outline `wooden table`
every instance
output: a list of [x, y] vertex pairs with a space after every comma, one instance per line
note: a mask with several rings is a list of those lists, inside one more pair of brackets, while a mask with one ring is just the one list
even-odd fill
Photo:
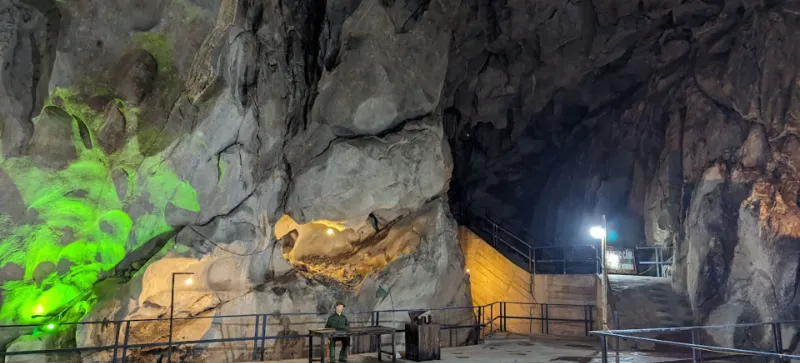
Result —
[[[325, 363], [325, 352], [326, 348], [324, 343], [326, 339], [343, 337], [366, 336], [380, 336], [388, 334], [391, 335], [392, 348], [390, 353], [389, 351], [383, 352], [379, 346], [378, 353], [378, 360], [382, 361], [382, 353], [391, 354], [393, 363], [396, 363], [395, 338], [395, 329], [383, 326], [372, 326], [368, 327], [352, 327], [346, 330], [326, 329], [309, 330], [309, 363], [313, 362], [313, 347], [314, 349], [313, 339], [315, 336], [320, 338], [322, 347], [321, 362]], [[331, 363], [335, 362], [335, 357], [331, 357]]]

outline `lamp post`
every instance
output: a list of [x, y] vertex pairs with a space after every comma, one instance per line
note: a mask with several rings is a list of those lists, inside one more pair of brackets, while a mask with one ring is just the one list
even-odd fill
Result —
[[[175, 277], [179, 275], [194, 275], [194, 273], [188, 272], [173, 272], [171, 280], [171, 292], [170, 305], [169, 326], [168, 349], [168, 353], [167, 362], [171, 363], [172, 346], [174, 311], [175, 280]], [[191, 277], [188, 277], [184, 282], [187, 286], [192, 284], [193, 282]]]
[[[381, 299], [377, 302], [380, 303], [384, 301], [387, 296], [390, 298], [390, 302], [392, 307], [391, 314], [392, 318], [391, 319], [391, 325], [394, 329], [395, 320], [394, 322], [394, 316], [395, 312], [393, 303], [393, 299], [391, 295], [391, 286], [389, 289], [385, 289], [383, 286], [379, 285], [378, 289], [376, 292], [376, 298]], [[378, 349], [380, 358], [380, 341], [379, 339], [378, 345], [379, 343], [379, 347]], [[392, 341], [394, 345], [394, 332], [393, 335]], [[393, 347], [393, 351], [396, 349]], [[392, 357], [393, 359], [396, 357]]]
[[590, 235], [594, 238], [601, 240], [601, 265], [602, 269], [601, 288], [601, 330], [608, 330], [607, 315], [608, 303], [607, 299], [608, 295], [608, 279], [606, 258], [607, 244], [607, 227], [606, 216], [602, 214], [602, 227], [595, 226], [590, 229]]

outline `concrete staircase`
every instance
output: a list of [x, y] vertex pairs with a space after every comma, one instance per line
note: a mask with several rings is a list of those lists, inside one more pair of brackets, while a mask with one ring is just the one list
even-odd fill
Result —
[[[637, 329], [691, 326], [694, 322], [689, 304], [683, 297], [674, 292], [669, 279], [637, 276], [611, 275], [609, 279], [609, 328], [614, 329]], [[643, 336], [667, 340], [690, 342], [692, 337], [687, 333], [649, 334]], [[655, 344], [644, 342], [622, 342], [621, 347], [643, 350], [665, 350]], [[616, 327], [612, 318], [616, 310], [620, 327]]]
[[[505, 295], [528, 299], [523, 290], [531, 292], [541, 289], [533, 277], [548, 276], [532, 268], [526, 252], [530, 244], [497, 224], [486, 216], [476, 214], [465, 208], [452, 208], [462, 228], [468, 229], [473, 235], [465, 240], [482, 239], [480, 244], [470, 244], [476, 246], [483, 246], [467, 256], [468, 265], [474, 272], [471, 281], [473, 285], [473, 296], [488, 295], [487, 300], [508, 300]], [[692, 326], [694, 321], [689, 304], [683, 297], [674, 292], [669, 278], [631, 275], [609, 275], [609, 314], [608, 321], [610, 329], [636, 329]], [[691, 336], [688, 332], [677, 334], [650, 334], [645, 336], [669, 340], [691, 342]], [[628, 342], [624, 347], [645, 350], [668, 350], [646, 342]], [[600, 301], [600, 280], [593, 274], [571, 275], [572, 271], [564, 267], [565, 276], [580, 276], [589, 277], [596, 282], [597, 294], [595, 301]], [[555, 303], [554, 296], [535, 298], [532, 302], [545, 303]], [[613, 319], [614, 310], [618, 314], [619, 326], [615, 325]], [[505, 270], [517, 272], [510, 274], [498, 273]], [[593, 262], [588, 270], [595, 271], [595, 266]], [[460, 238], [468, 234], [459, 232]], [[493, 239], [503, 241], [491, 243]], [[513, 263], [518, 269], [510, 268]], [[516, 289], [508, 289], [512, 285]], [[532, 277], [526, 279], [520, 276]], [[485, 249], [492, 249], [492, 253]]]

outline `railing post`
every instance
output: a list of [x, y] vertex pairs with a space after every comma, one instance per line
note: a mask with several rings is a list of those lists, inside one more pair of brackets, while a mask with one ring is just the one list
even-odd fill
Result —
[[[772, 330], [774, 351], [780, 355], [783, 351], [783, 344], [781, 327], [781, 323], [771, 323]], [[777, 358], [774, 360], [778, 363], [782, 362], [782, 358]]]
[[548, 304], [544, 304], [545, 318], [545, 331], [549, 336], [549, 306]]
[[607, 338], [604, 334], [600, 336], [601, 340], [601, 359], [602, 363], [608, 363], [607, 341]]
[[477, 324], [475, 328], [476, 334], [477, 332], [476, 344], [480, 344], [479, 343], [481, 339], [482, 330], [481, 332], [482, 322], [482, 307], [478, 306], [478, 315]]
[[254, 361], [257, 359], [258, 355], [257, 355], [259, 343], [259, 326], [260, 316], [256, 314], [255, 318], [254, 339], [253, 341], [254, 345], [252, 355], [252, 360]]
[[500, 331], [505, 333], [506, 329], [505, 310], [506, 309], [505, 302], [500, 302]]
[[490, 325], [490, 329], [489, 334], [493, 334], [494, 332], [493, 328], [494, 320], [494, 313], [493, 309], [494, 303], [493, 303], [489, 306], [490, 308], [490, 320], [489, 318]]
[[532, 274], [534, 273], [533, 270], [532, 249], [529, 245], [528, 247], [528, 272]]
[[507, 302], [503, 302], [504, 307], [503, 308], [503, 318], [504, 324], [503, 322], [505, 332], [508, 332], [508, 328], [507, 324], [508, 320], [508, 312], [507, 308], [508, 308]]
[[117, 358], [119, 343], [119, 335], [121, 330], [122, 324], [122, 323], [118, 321], [114, 323], [115, 325], [114, 332], [115, 330], [114, 346], [112, 356], [112, 363], [116, 363], [117, 362]]
[[[373, 352], [375, 348], [375, 336], [370, 334], [369, 339], [369, 352]], [[375, 326], [377, 325], [375, 321], [375, 312], [373, 311], [371, 312], [370, 313], [370, 326]]]
[[[377, 350], [379, 356], [381, 355], [382, 343], [382, 337], [378, 335], [375, 339], [375, 348], [373, 348]], [[379, 326], [380, 324], [380, 311], [375, 311], [375, 326]]]
[[[616, 363], [620, 363], [620, 348], [619, 344], [620, 340], [618, 335], [615, 338], [615, 347]], [[618, 312], [616, 310], [613, 312], [614, 328], [616, 330], [620, 330], [618, 316]]]
[[126, 320], [125, 323], [125, 330], [123, 342], [122, 353], [121, 362], [124, 363], [126, 362], [126, 358], [129, 339], [130, 329], [130, 320]]
[[[692, 362], [695, 363], [700, 362], [699, 357], [700, 359], [698, 350], [694, 347], [692, 347]], [[697, 329], [692, 328], [691, 331], [691, 340], [693, 345], [697, 345], [698, 335]]]
[[661, 277], [663, 276], [662, 269], [663, 267], [661, 261], [662, 263], [662, 252], [661, 248], [657, 247], [656, 247], [655, 251], [656, 257], [657, 277]]
[[540, 308], [540, 333], [544, 335], [545, 333], [545, 309], [544, 304], [539, 304]]
[[261, 342], [260, 346], [261, 348], [260, 360], [264, 362], [265, 356], [265, 346], [267, 333], [268, 319], [268, 315], [266, 314], [262, 314], [262, 318], [261, 331], [262, 333], [260, 338]]
[[588, 310], [586, 305], [584, 305], [583, 308], [584, 320], [584, 324], [585, 336], [589, 337], [589, 331], [590, 331], [588, 323]]

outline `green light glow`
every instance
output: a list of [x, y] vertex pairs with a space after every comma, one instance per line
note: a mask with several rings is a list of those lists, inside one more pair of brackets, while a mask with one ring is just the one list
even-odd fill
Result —
[[[28, 157], [0, 158], [0, 167], [14, 182], [27, 209], [26, 221], [11, 221], [8, 216], [0, 216], [0, 268], [12, 262], [25, 270], [23, 279], [2, 283], [4, 299], [0, 311], [0, 320], [28, 323], [54, 319], [48, 315], [57, 314], [61, 317], [79, 318], [91, 308], [95, 298], [91, 291], [99, 273], [111, 269], [130, 252], [154, 236], [172, 229], [165, 220], [165, 209], [168, 204], [195, 212], [200, 210], [196, 192], [188, 182], [180, 179], [159, 154], [149, 157], [141, 156], [138, 138], [133, 137], [119, 152], [107, 156], [100, 147], [86, 148], [78, 132], [79, 118], [89, 126], [92, 141], [95, 146], [94, 131], [103, 123], [102, 116], [81, 102], [71, 90], [55, 89], [46, 105], [60, 107], [73, 116], [73, 143], [79, 156], [63, 169], [56, 170], [39, 167]], [[122, 101], [114, 100], [127, 117], [139, 117], [140, 110], [126, 107]], [[113, 179], [120, 183], [119, 175], [126, 186], [124, 195], [119, 195]], [[137, 205], [137, 218], [133, 219], [125, 210], [131, 205]], [[47, 323], [46, 330], [54, 330], [58, 323]]]

